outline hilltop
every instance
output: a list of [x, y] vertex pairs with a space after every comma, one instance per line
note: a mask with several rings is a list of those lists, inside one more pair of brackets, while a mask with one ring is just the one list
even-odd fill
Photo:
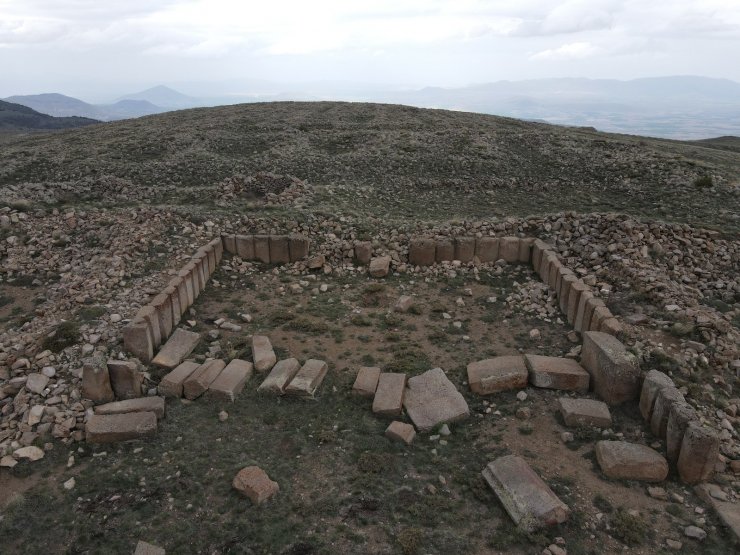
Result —
[[54, 117], [40, 113], [32, 109], [22, 105], [0, 100], [0, 132], [8, 132], [32, 130], [55, 130], [82, 127], [100, 122], [93, 119], [78, 117]]

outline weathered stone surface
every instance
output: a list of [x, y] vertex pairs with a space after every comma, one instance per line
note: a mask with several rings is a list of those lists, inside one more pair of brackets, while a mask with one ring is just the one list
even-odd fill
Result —
[[137, 544], [134, 555], [166, 555], [166, 551], [162, 548], [148, 543], [140, 540]]
[[40, 448], [35, 446], [29, 445], [15, 450], [12, 455], [17, 459], [26, 459], [32, 462], [40, 460], [45, 457], [45, 452]]
[[[158, 316], [156, 310], [150, 305], [145, 305], [140, 308], [132, 322], [145, 321], [149, 331], [153, 350], [156, 350], [162, 343], [161, 333]], [[149, 359], [150, 360], [154, 353], [153, 352]]]
[[[560, 280], [557, 286], [558, 288], [558, 298], [561, 311], [567, 318], [569, 306], [569, 299], [573, 284], [574, 284], [580, 281], [568, 268], [562, 274], [561, 272]], [[573, 295], [577, 295], [576, 291]]]
[[232, 255], [236, 254], [236, 239], [235, 235], [222, 235], [222, 239], [224, 246], [225, 251]]
[[50, 378], [40, 373], [32, 373], [27, 375], [27, 379], [25, 384], [25, 388], [32, 393], [41, 394], [44, 390], [49, 382]]
[[405, 392], [406, 375], [402, 373], [381, 373], [379, 377], [377, 387], [374, 396], [372, 411], [377, 414], [385, 416], [397, 416], [401, 414]]
[[597, 306], [594, 310], [590, 323], [589, 322], [590, 331], [599, 331], [603, 322], [612, 318], [613, 316], [610, 310], [605, 306]]
[[107, 415], [93, 415], [89, 417], [86, 426], [86, 440], [91, 443], [108, 443], [142, 438], [155, 435], [157, 428], [157, 415], [152, 412], [136, 412], [134, 413]]
[[476, 241], [474, 237], [457, 237], [454, 242], [455, 250], [454, 259], [463, 262], [468, 262], [472, 261], [475, 255], [475, 247]]
[[684, 434], [677, 463], [677, 468], [680, 479], [687, 484], [695, 484], [711, 480], [719, 455], [719, 437], [716, 431], [701, 425], [697, 422], [689, 422]]
[[200, 340], [200, 334], [182, 329], [183, 328], [177, 328], [156, 356], [152, 360], [152, 364], [168, 369], [172, 369], [179, 365], [184, 359], [190, 355]]
[[277, 358], [269, 338], [267, 336], [259, 335], [254, 335], [252, 339], [252, 351], [254, 367], [257, 372], [264, 372], [269, 370], [274, 366], [277, 361]]
[[410, 309], [413, 304], [413, 298], [407, 295], [403, 295], [399, 297], [394, 306], [394, 312], [406, 313]]
[[134, 320], [122, 329], [122, 333], [125, 350], [144, 362], [150, 362], [153, 356], [154, 347], [152, 343], [152, 333], [146, 321], [142, 319], [140, 320]]
[[568, 287], [567, 300], [567, 310], [565, 311], [568, 322], [573, 325], [576, 331], [581, 331], [577, 329], [577, 317], [581, 299], [584, 292], [590, 292], [590, 288], [579, 279], [567, 282]]
[[527, 354], [525, 359], [529, 374], [529, 382], [537, 387], [580, 392], [584, 393], [588, 391], [590, 378], [590, 374], [575, 361], [570, 359]]
[[360, 241], [355, 244], [354, 250], [354, 254], [356, 261], [360, 264], [366, 265], [369, 264], [373, 254], [372, 243], [369, 241]]
[[361, 367], [358, 372], [357, 376], [352, 389], [352, 393], [364, 397], [373, 397], [376, 391], [380, 374], [381, 372], [379, 367]]
[[429, 266], [434, 264], [436, 255], [436, 245], [434, 240], [429, 238], [414, 238], [409, 243], [409, 263], [415, 266]]
[[494, 237], [481, 237], [476, 240], [476, 249], [475, 254], [481, 263], [487, 263], [494, 262], [499, 259], [499, 239]]
[[254, 247], [254, 259], [266, 264], [270, 263], [270, 237], [266, 235], [256, 235], [253, 237]]
[[556, 525], [566, 521], [570, 512], [568, 508], [552, 491], [547, 485], [531, 468], [523, 459], [515, 455], [507, 455], [490, 462], [482, 472], [483, 477], [494, 492], [515, 524], [522, 529], [531, 532], [541, 527]]
[[268, 392], [276, 394], [283, 394], [285, 389], [298, 372], [301, 366], [298, 360], [294, 358], [288, 358], [277, 362], [272, 369], [267, 377], [258, 388], [258, 391], [264, 392]]
[[155, 310], [159, 324], [162, 341], [169, 337], [173, 330], [172, 309], [171, 297], [165, 293], [160, 293], [151, 300], [150, 304]]
[[83, 360], [82, 379], [82, 396], [97, 403], [106, 403], [114, 400], [114, 395], [110, 381], [109, 372], [104, 359], [98, 356], [94, 356]]
[[504, 237], [499, 239], [499, 258], [504, 260], [508, 263], [518, 262], [519, 258], [520, 240], [516, 237]]
[[307, 258], [309, 253], [309, 246], [310, 242], [308, 237], [300, 235], [291, 235], [289, 239], [289, 245], [290, 261], [295, 262]]
[[651, 422], [654, 404], [659, 390], [665, 387], [675, 387], [673, 380], [668, 376], [662, 372], [653, 369], [646, 374], [642, 385], [639, 406], [641, 413], [646, 422]]
[[702, 500], [713, 508], [720, 520], [733, 536], [736, 546], [740, 541], [740, 503], [735, 503], [719, 500], [711, 495], [711, 484], [700, 484], [694, 487], [696, 492]]
[[183, 391], [183, 384], [188, 377], [200, 366], [198, 363], [190, 361], [184, 361], [174, 369], [162, 378], [158, 386], [158, 390], [159, 394], [168, 397], [182, 397]]
[[165, 414], [165, 398], [157, 396], [150, 396], [146, 397], [142, 397], [113, 402], [96, 406], [94, 409], [95, 414], [106, 415], [123, 414], [139, 412], [152, 412], [156, 415], [158, 419], [164, 418]]
[[191, 400], [195, 399], [207, 391], [211, 384], [218, 376], [225, 367], [225, 362], [220, 359], [213, 359], [205, 362], [196, 369], [183, 383], [183, 396]]
[[620, 321], [615, 317], [609, 317], [611, 318], [606, 318], [600, 323], [598, 332], [599, 331], [618, 337], [622, 335], [624, 331], [624, 328]]
[[456, 422], [468, 417], [470, 413], [469, 408], [464, 398], [447, 377], [441, 368], [436, 368], [408, 379], [403, 401], [403, 405], [409, 417], [419, 431], [425, 432], [429, 431], [439, 424]]
[[436, 242], [436, 253], [435, 258], [436, 262], [440, 262], [451, 261], [455, 259], [455, 252], [454, 239], [445, 238], [443, 239], [438, 239]]
[[668, 465], [666, 459], [656, 451], [647, 446], [620, 441], [598, 441], [595, 449], [597, 460], [604, 474], [608, 477], [618, 479], [658, 482], [664, 480], [668, 473]]
[[525, 263], [530, 263], [531, 261], [532, 251], [534, 239], [530, 237], [531, 238], [520, 238], [519, 243], [519, 255], [518, 262]]
[[126, 399], [138, 397], [142, 395], [141, 388], [143, 383], [144, 377], [139, 369], [139, 365], [137, 361], [129, 360], [125, 361], [115, 360], [108, 360], [107, 364], [111, 385], [116, 398], [121, 399]]
[[604, 402], [595, 400], [585, 399], [574, 399], [562, 397], [558, 400], [560, 412], [566, 425], [571, 427], [588, 426], [603, 428], [608, 428], [613, 424], [608, 406]]
[[523, 356], [517, 355], [513, 356], [504, 356], [487, 359], [468, 364], [467, 369], [468, 382], [472, 392], [481, 395], [486, 395], [512, 389], [523, 388], [527, 386], [529, 373]]
[[551, 250], [551, 245], [539, 239], [535, 239], [532, 245], [532, 249], [531, 262], [533, 270], [537, 273], [539, 273], [540, 263], [541, 265], [543, 253], [546, 251]]
[[388, 275], [391, 261], [391, 256], [382, 256], [376, 257], [371, 259], [369, 266], [369, 275], [373, 277], [379, 278], [384, 277]]
[[402, 442], [409, 446], [413, 441], [416, 434], [414, 427], [412, 425], [398, 421], [393, 421], [388, 427], [385, 432], [385, 436], [389, 439]]
[[[586, 288], [585, 283], [578, 299], [578, 307], [576, 313], [575, 320], [573, 324], [575, 330], [580, 333], [588, 330], [590, 320], [586, 320], [587, 307], [590, 300], [594, 298], [594, 296], [591, 290]], [[570, 305], [569, 307], [569, 316], [570, 314]]]
[[549, 274], [545, 282], [551, 290], [553, 290], [557, 295], [557, 283], [558, 277], [564, 266], [559, 259], [553, 259], [550, 264]]
[[694, 408], [686, 402], [674, 403], [671, 408], [666, 428], [666, 455], [669, 462], [673, 464], [677, 463], [684, 435], [687, 428], [690, 422], [698, 420], [698, 416]]
[[275, 264], [281, 264], [290, 262], [289, 240], [287, 236], [273, 236], [275, 235], [269, 237], [269, 249], [270, 263]]
[[279, 490], [279, 486], [277, 482], [271, 480], [263, 469], [256, 466], [249, 466], [240, 470], [233, 480], [232, 485], [238, 491], [249, 498], [255, 505], [259, 505], [275, 495]]
[[594, 328], [594, 321], [599, 318], [595, 314], [596, 309], [600, 307], [606, 307], [602, 299], [595, 297], [590, 297], [586, 299], [584, 311], [583, 325], [584, 327], [583, 332], [590, 331], [596, 331]]
[[250, 235], [238, 235], [235, 237], [236, 247], [236, 254], [244, 260], [255, 260], [254, 236]]
[[671, 409], [674, 404], [686, 402], [684, 397], [677, 388], [668, 386], [660, 389], [657, 394], [650, 423], [651, 432], [658, 438], [665, 438], [668, 419]]
[[285, 389], [285, 394], [303, 397], [313, 397], [323, 381], [328, 371], [328, 366], [325, 361], [314, 359], [309, 359], [303, 365], [298, 372]]
[[617, 338], [602, 332], [590, 332], [583, 333], [583, 344], [581, 356], [581, 364], [590, 373], [593, 390], [608, 404], [615, 405], [637, 398], [640, 384], [640, 373], [638, 364], [635, 356], [627, 351], [624, 345]]
[[253, 372], [253, 363], [238, 359], [233, 359], [229, 363], [209, 386], [208, 393], [209, 397], [220, 400], [233, 402], [235, 398], [243, 389]]

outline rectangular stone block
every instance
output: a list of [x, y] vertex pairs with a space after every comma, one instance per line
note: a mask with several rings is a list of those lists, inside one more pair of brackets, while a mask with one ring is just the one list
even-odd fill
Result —
[[259, 392], [267, 392], [282, 395], [288, 385], [299, 371], [301, 366], [298, 360], [294, 358], [288, 358], [277, 362], [272, 368], [268, 376], [258, 388]]
[[666, 428], [666, 457], [671, 464], [677, 464], [684, 435], [689, 424], [694, 421], [698, 421], [698, 415], [693, 407], [692, 408], [687, 402], [673, 404], [670, 411]]
[[373, 397], [376, 391], [381, 370], [377, 367], [361, 367], [358, 372], [357, 376], [352, 389], [353, 394], [364, 397]]
[[673, 387], [664, 387], [658, 391], [653, 408], [650, 424], [651, 431], [653, 435], [661, 439], [665, 439], [668, 419], [672, 408], [676, 404], [685, 403], [685, 398], [677, 388]]
[[569, 269], [565, 269], [568, 270], [561, 273], [559, 281], [557, 285], [558, 289], [558, 296], [560, 308], [566, 319], [567, 319], [569, 304], [569, 296], [573, 284], [580, 280]]
[[607, 320], [614, 317], [611, 312], [606, 306], [596, 306], [592, 315], [590, 323], [589, 322], [590, 331], [599, 331], [602, 323]]
[[276, 355], [270, 341], [269, 337], [260, 335], [254, 335], [252, 338], [252, 351], [254, 366], [258, 372], [264, 372], [271, 369], [277, 361]]
[[429, 238], [416, 238], [410, 240], [409, 247], [409, 264], [416, 266], [429, 266], [434, 264], [436, 256], [436, 244], [434, 240]]
[[218, 267], [218, 259], [215, 247], [210, 242], [204, 248], [208, 258], [208, 269], [209, 277], [215, 272]]
[[519, 260], [520, 239], [517, 237], [504, 237], [499, 239], [499, 258], [503, 259], [508, 263], [513, 263]]
[[612, 424], [612, 420], [608, 406], [604, 402], [590, 399], [573, 399], [564, 397], [558, 400], [560, 412], [567, 426], [574, 427], [588, 426], [602, 428], [610, 428]]
[[475, 255], [475, 246], [476, 242], [474, 237], [459, 237], [454, 240], [455, 248], [455, 260], [458, 260], [462, 262], [468, 262], [472, 261]]
[[546, 282], [549, 288], [557, 294], [556, 286], [559, 273], [563, 270], [563, 264], [557, 259], [553, 259], [550, 264], [549, 271]]
[[216, 269], [219, 265], [223, 257], [223, 252], [224, 252], [222, 239], [219, 237], [212, 239], [209, 243], [209, 245], [212, 246], [215, 257], [215, 261]]
[[185, 398], [192, 400], [196, 399], [208, 390], [212, 382], [214, 382], [225, 367], [225, 362], [220, 359], [213, 359], [205, 362], [196, 369], [183, 383], [183, 394]]
[[[588, 287], [584, 283], [584, 287], [581, 291], [578, 301], [578, 306], [574, 324], [574, 329], [580, 333], [587, 332], [590, 321], [590, 314], [588, 319], [586, 319], [588, 304], [590, 300], [595, 297]], [[575, 283], [573, 287], [576, 287]]]
[[162, 378], [159, 384], [158, 389], [159, 394], [168, 397], [173, 397], [178, 398], [182, 397], [183, 391], [183, 382], [200, 366], [198, 363], [190, 361], [184, 361]]
[[207, 255], [203, 252], [196, 252], [192, 259], [195, 266], [195, 272], [196, 270], [199, 284], [199, 291], [202, 293], [208, 282], [209, 277]]
[[575, 279], [577, 280], [566, 282], [569, 289], [567, 295], [567, 310], [566, 312], [567, 320], [578, 332], [577, 325], [577, 317], [581, 298], [584, 292], [589, 291], [590, 288], [580, 279]]
[[164, 418], [165, 414], [165, 398], [157, 396], [148, 396], [108, 403], [94, 407], [95, 414], [104, 415], [109, 415], [133, 413], [144, 412], [151, 412], [155, 414], [158, 419]]
[[638, 398], [640, 385], [640, 370], [635, 356], [626, 350], [625, 346], [613, 336], [600, 332], [590, 332], [583, 333], [583, 343], [581, 357], [581, 364], [589, 372], [594, 391], [609, 405], [615, 405]]
[[150, 305], [155, 309], [159, 326], [161, 339], [164, 341], [169, 337], [172, 332], [173, 327], [172, 312], [172, 306], [170, 296], [164, 293], [160, 293], [151, 300]]
[[687, 484], [695, 484], [709, 481], [713, 476], [719, 457], [719, 437], [716, 431], [695, 421], [689, 423], [684, 434], [677, 463], [677, 469], [681, 481]]
[[170, 300], [170, 304], [172, 323], [173, 328], [179, 324], [181, 317], [182, 313], [180, 309], [180, 302], [178, 290], [174, 287], [169, 284], [163, 291], [162, 293], [169, 296]]
[[202, 285], [200, 281], [200, 278], [195, 261], [191, 258], [182, 268], [181, 272], [186, 272], [189, 274], [193, 295], [193, 302], [197, 299], [199, 295], [202, 290]]
[[655, 400], [660, 389], [667, 387], [675, 387], [673, 380], [668, 376], [662, 372], [653, 369], [648, 372], [645, 377], [642, 384], [639, 404], [640, 412], [647, 423], [651, 421]]
[[150, 305], [145, 305], [139, 309], [134, 319], [135, 320], [144, 320], [148, 327], [153, 349], [157, 349], [161, 345], [162, 341], [158, 316], [156, 310]]
[[142, 395], [141, 388], [144, 377], [139, 368], [139, 363], [135, 361], [108, 360], [107, 364], [111, 385], [116, 398], [121, 399], [126, 399], [138, 397]]
[[293, 262], [302, 260], [308, 257], [310, 241], [309, 241], [308, 237], [301, 235], [291, 235], [289, 241], [289, 245], [290, 261]]
[[269, 237], [270, 264], [280, 264], [289, 263], [290, 261], [289, 240], [287, 236], [279, 235], [273, 235]]
[[387, 428], [384, 435], [391, 440], [402, 442], [409, 446], [414, 440], [416, 433], [412, 425], [398, 421], [393, 421]]
[[269, 236], [265, 235], [254, 235], [254, 258], [259, 261], [266, 264], [270, 264], [270, 240]]
[[[255, 252], [254, 239], [252, 235], [236, 235], [235, 238], [236, 255], [246, 261], [256, 260]], [[268, 247], [268, 254], [269, 252], [269, 245]]]
[[218, 400], [234, 402], [235, 398], [244, 388], [246, 384], [251, 377], [253, 372], [253, 366], [251, 362], [238, 359], [233, 359], [221, 372], [215, 380], [210, 385], [208, 391], [208, 396]]
[[612, 335], [616, 337], [620, 337], [623, 333], [624, 329], [622, 325], [616, 317], [605, 318], [602, 322], [601, 321], [598, 332], [599, 331]]
[[489, 263], [497, 261], [499, 258], [499, 239], [494, 237], [481, 237], [476, 240], [476, 256], [481, 263]]
[[186, 302], [183, 313], [194, 303], [196, 297], [195, 290], [193, 286], [193, 282], [192, 269], [189, 270], [184, 268], [178, 272], [178, 277], [180, 277], [185, 288], [185, 292]]
[[436, 262], [440, 262], [451, 261], [455, 259], [455, 251], [454, 240], [447, 238], [442, 239], [438, 239], [436, 242], [436, 253], [435, 258]]
[[599, 307], [604, 307], [605, 305], [602, 299], [596, 297], [592, 297], [585, 300], [585, 305], [583, 323], [584, 328], [582, 333], [588, 331], [596, 331], [591, 328], [593, 328], [594, 314], [595, 310]]
[[142, 319], [133, 321], [123, 328], [122, 333], [124, 346], [125, 350], [143, 362], [147, 363], [152, 360], [154, 348], [152, 342], [150, 329], [146, 321]]
[[154, 365], [169, 369], [172, 369], [179, 365], [185, 358], [189, 356], [200, 340], [200, 334], [178, 328], [172, 335], [152, 361]]
[[86, 426], [86, 440], [91, 443], [109, 443], [149, 437], [156, 434], [157, 426], [157, 416], [152, 412], [137, 412], [133, 413], [110, 415], [93, 415], [89, 417]]
[[397, 416], [401, 414], [406, 382], [406, 374], [402, 373], [380, 373], [372, 407], [373, 412], [385, 416]]
[[159, 547], [149, 543], [140, 540], [137, 544], [136, 549], [133, 555], [166, 555], [165, 549]]
[[659, 482], [665, 480], [669, 471], [666, 459], [656, 451], [647, 446], [623, 441], [613, 441], [603, 440], [597, 442], [595, 450], [597, 460], [602, 471], [607, 477], [622, 480], [634, 480], [652, 482]]
[[525, 359], [529, 374], [529, 382], [537, 387], [585, 393], [589, 390], [590, 375], [582, 366], [572, 359], [526, 354]]
[[543, 283], [547, 285], [549, 280], [550, 268], [551, 264], [555, 261], [558, 261], [557, 256], [554, 251], [549, 250], [544, 252], [543, 251], [542, 261], [540, 265], [539, 272], [540, 278]]
[[187, 291], [185, 281], [180, 276], [176, 276], [168, 283], [168, 287], [172, 287], [176, 290], [178, 303], [178, 310], [175, 314], [177, 315], [177, 322], [178, 324], [182, 316], [187, 310], [189, 306]]
[[236, 245], [236, 239], [235, 235], [228, 234], [230, 235], [222, 235], [222, 239], [224, 246], [225, 251], [233, 255], [237, 254]]
[[409, 379], [403, 399], [403, 405], [409, 417], [419, 431], [424, 432], [430, 431], [440, 424], [457, 422], [468, 417], [470, 413], [469, 408], [464, 398], [457, 390], [441, 368], [435, 368]]
[[568, 508], [522, 458], [515, 455], [507, 455], [490, 462], [482, 472], [484, 478], [517, 526], [525, 531], [532, 532], [540, 528], [560, 524], [566, 521], [570, 512]]
[[[81, 392], [83, 397], [97, 403], [106, 403], [114, 400], [114, 393], [111, 386], [109, 371], [104, 359], [97, 354], [83, 360]], [[40, 385], [46, 386], [46, 384], [39, 384], [38, 388], [31, 387], [27, 379], [26, 387], [33, 391], [33, 389], [43, 389]]]
[[522, 263], [531, 263], [532, 250], [534, 241], [534, 238], [520, 238], [519, 243], [519, 254], [518, 261]]
[[328, 371], [328, 364], [324, 361], [313, 359], [308, 359], [285, 389], [285, 394], [290, 395], [313, 398], [324, 379]]
[[521, 354], [513, 356], [500, 356], [471, 363], [467, 365], [467, 373], [469, 385], [472, 392], [481, 395], [487, 395], [508, 390], [527, 387], [529, 373], [524, 358]]
[[535, 239], [532, 245], [532, 251], [531, 260], [532, 268], [537, 274], [539, 271], [540, 265], [542, 261], [542, 257], [544, 252], [553, 248], [550, 245], [543, 241], [539, 239]]

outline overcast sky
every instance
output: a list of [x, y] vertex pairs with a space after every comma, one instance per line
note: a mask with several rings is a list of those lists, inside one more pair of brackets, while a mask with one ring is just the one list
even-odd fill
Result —
[[554, 77], [628, 78], [691, 74], [740, 80], [740, 0], [375, 0], [364, 2], [345, 0], [0, 0], [0, 96], [58, 91], [94, 101], [160, 84], [196, 89], [188, 83], [211, 82], [215, 93], [250, 93], [244, 78], [284, 82], [338, 80], [383, 84], [457, 86], [491, 81]]

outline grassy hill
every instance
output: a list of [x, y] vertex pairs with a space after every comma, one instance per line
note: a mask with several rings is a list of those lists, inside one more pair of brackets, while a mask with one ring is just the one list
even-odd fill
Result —
[[54, 117], [39, 113], [32, 109], [25, 106], [0, 100], [0, 132], [5, 131], [43, 130], [76, 128], [98, 123], [96, 120], [79, 117]]
[[[68, 188], [79, 180], [113, 176], [130, 184], [132, 201], [138, 197], [135, 190], [147, 188], [162, 192], [155, 201], [172, 205], [204, 206], [214, 201], [214, 187], [226, 177], [265, 171], [296, 176], [314, 185], [310, 210], [363, 215], [402, 220], [410, 218], [430, 220], [536, 214], [572, 210], [587, 212], [612, 211], [738, 230], [740, 207], [740, 154], [719, 142], [683, 142], [601, 133], [582, 128], [568, 128], [485, 115], [391, 105], [328, 102], [314, 103], [287, 102], [240, 105], [179, 111], [58, 134], [7, 141], [0, 156], [0, 188], [25, 183], [65, 183]], [[697, 179], [709, 176], [713, 187], [697, 187]], [[231, 209], [244, 210], [237, 202]]]

